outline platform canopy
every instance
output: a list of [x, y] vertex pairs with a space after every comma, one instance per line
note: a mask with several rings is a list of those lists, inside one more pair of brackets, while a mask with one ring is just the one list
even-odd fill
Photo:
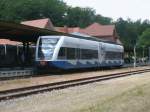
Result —
[[95, 37], [88, 36], [84, 36], [73, 34], [64, 33], [52, 30], [42, 28], [32, 27], [34, 26], [29, 26], [17, 23], [13, 23], [2, 21], [0, 21], [0, 39], [9, 39], [14, 41], [25, 42], [36, 42], [39, 36], [54, 35], [61, 35], [68, 36], [72, 37], [72, 36], [76, 38], [85, 39], [90, 40], [103, 42], [112, 43], [116, 44], [117, 43], [105, 40], [99, 39]]
[[36, 40], [37, 40], [39, 36], [50, 35], [67, 35], [67, 34], [59, 32], [46, 29], [39, 28], [31, 26], [23, 25], [24, 24], [12, 23], [8, 22], [0, 21], [0, 39], [9, 39], [14, 41], [27, 42], [36, 42]]

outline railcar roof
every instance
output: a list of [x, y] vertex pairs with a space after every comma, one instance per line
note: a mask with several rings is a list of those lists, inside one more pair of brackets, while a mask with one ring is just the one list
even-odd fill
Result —
[[91, 37], [87, 36], [89, 37], [83, 36], [74, 35], [70, 34], [69, 36], [82, 39], [91, 40], [100, 42], [109, 43], [117, 45], [121, 45], [122, 47], [122, 45], [114, 42], [101, 39], [99, 39], [95, 37]]
[[[88, 37], [84, 36], [76, 35], [70, 34], [66, 34], [68, 35], [51, 35], [54, 36], [64, 36], [76, 38], [82, 39], [95, 41], [100, 42], [109, 43], [117, 45], [121, 45], [122, 47], [122, 45], [114, 42], [105, 40], [99, 39], [95, 37], [87, 36]], [[51, 36], [49, 35], [45, 35], [46, 36]], [[43, 35], [43, 36], [44, 36], [44, 35]]]

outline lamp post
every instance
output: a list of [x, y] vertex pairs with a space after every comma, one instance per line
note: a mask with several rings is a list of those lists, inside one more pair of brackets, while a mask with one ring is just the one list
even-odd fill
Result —
[[150, 65], [150, 47], [148, 47], [148, 65]]
[[145, 57], [144, 55], [145, 53], [144, 54], [144, 49], [145, 47], [143, 45], [143, 56], [142, 54], [143, 60], [143, 65], [145, 62], [144, 56]]
[[135, 69], [136, 66], [136, 57], [137, 59], [136, 54], [136, 44], [134, 47], [134, 64], [133, 65]]

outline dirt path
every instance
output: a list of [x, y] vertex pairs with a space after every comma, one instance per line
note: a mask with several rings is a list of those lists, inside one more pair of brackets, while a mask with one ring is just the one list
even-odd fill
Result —
[[62, 90], [49, 92], [42, 94], [35, 95], [24, 98], [3, 102], [0, 103], [0, 112], [148, 112], [150, 105], [150, 73], [144, 73], [146, 74], [132, 76], [121, 78], [111, 80], [102, 82], [99, 82], [82, 86], [70, 88]]

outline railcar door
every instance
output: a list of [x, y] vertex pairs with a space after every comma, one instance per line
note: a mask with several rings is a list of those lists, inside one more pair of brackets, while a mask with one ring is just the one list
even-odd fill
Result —
[[101, 67], [103, 60], [104, 62], [104, 45], [101, 43], [99, 43], [99, 58], [98, 56], [100, 65]]
[[[76, 47], [76, 67], [79, 68], [80, 66], [79, 64], [80, 60], [80, 48]], [[78, 46], [79, 46], [79, 45], [78, 44]]]

